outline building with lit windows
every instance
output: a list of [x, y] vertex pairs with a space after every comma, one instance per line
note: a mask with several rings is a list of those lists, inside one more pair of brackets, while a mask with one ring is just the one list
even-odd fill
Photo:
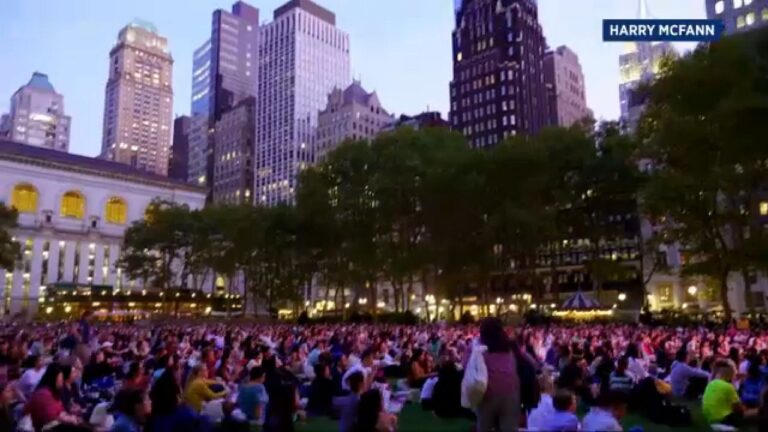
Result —
[[128, 293], [143, 289], [140, 282], [130, 280], [114, 266], [120, 254], [123, 235], [132, 222], [142, 219], [151, 201], [157, 198], [187, 205], [191, 208], [201, 208], [205, 202], [204, 191], [195, 186], [114, 162], [66, 153], [0, 139], [0, 200], [19, 210], [18, 227], [11, 231], [21, 246], [22, 256], [13, 272], [0, 270], [0, 313], [36, 312], [65, 306], [45, 301], [45, 289], [77, 286], [89, 290], [96, 287]]
[[0, 122], [0, 136], [30, 145], [38, 146], [66, 152], [69, 150], [70, 129], [71, 118], [64, 113], [64, 103], [63, 96], [55, 91], [46, 74], [34, 72], [29, 82], [17, 90], [11, 98], [10, 113], [5, 115]]
[[[678, 54], [670, 42], [644, 42], [629, 42], [624, 45], [624, 51], [619, 58], [619, 87], [621, 120], [630, 131], [635, 129], [646, 104], [647, 95], [642, 90], [642, 85], [652, 82], [660, 71], [664, 60], [677, 58]], [[647, 19], [651, 17], [645, 0], [638, 0], [638, 10], [637, 15], [639, 19]]]
[[254, 158], [255, 164], [254, 198], [257, 203], [267, 205], [293, 201], [299, 171], [314, 161], [313, 151], [317, 137], [318, 113], [326, 107], [328, 95], [336, 88], [346, 88], [351, 83], [350, 60], [350, 42], [348, 34], [337, 27], [335, 14], [309, 0], [291, 0], [274, 11], [273, 21], [262, 26], [260, 34], [260, 48], [259, 91], [257, 97], [257, 134]]
[[172, 59], [166, 38], [160, 35], [156, 27], [150, 23], [137, 19], [120, 30], [117, 42], [110, 52], [108, 82], [106, 83], [101, 158], [129, 165], [138, 169], [163, 175], [167, 174], [171, 143], [172, 109]]
[[392, 122], [393, 118], [382, 106], [375, 91], [370, 93], [365, 90], [357, 80], [344, 89], [336, 88], [328, 96], [328, 102], [326, 108], [318, 114], [318, 125], [314, 153], [316, 161], [322, 160], [326, 154], [334, 149], [345, 140], [371, 140], [385, 127]]
[[462, 133], [474, 148], [493, 146], [509, 136], [520, 134], [535, 134], [549, 124], [550, 115], [543, 70], [543, 58], [546, 44], [542, 28], [538, 20], [537, 0], [457, 0], [455, 4], [455, 28], [453, 32], [453, 78], [450, 84], [451, 115], [450, 120], [453, 128]]
[[706, 10], [708, 19], [718, 19], [723, 22], [725, 30], [725, 34], [733, 34], [747, 31], [768, 25], [768, 0], [706, 0]]
[[189, 152], [189, 132], [191, 121], [190, 116], [184, 115], [174, 118], [173, 138], [169, 161], [168, 176], [178, 180], [187, 181]]
[[253, 183], [253, 161], [255, 121], [255, 100], [252, 96], [242, 100], [236, 105], [224, 113], [216, 123], [213, 139], [215, 149], [213, 157], [212, 184], [212, 190], [213, 202], [231, 204], [251, 204], [253, 200], [251, 194]]
[[[191, 111], [192, 119], [189, 140], [190, 149], [188, 181], [208, 189], [208, 200], [214, 202], [233, 202], [235, 195], [241, 197], [250, 196], [253, 185], [252, 165], [248, 170], [236, 169], [229, 165], [241, 163], [231, 159], [242, 157], [243, 167], [250, 159], [249, 154], [253, 152], [255, 127], [252, 119], [242, 115], [247, 111], [253, 114], [253, 98], [257, 92], [259, 67], [259, 10], [242, 1], [232, 4], [231, 12], [220, 9], [213, 12], [210, 37], [194, 53]], [[239, 149], [250, 147], [246, 154]], [[216, 139], [226, 139], [225, 143], [219, 143]], [[236, 174], [243, 177], [235, 179]]]
[[584, 75], [579, 60], [578, 55], [567, 46], [562, 46], [547, 52], [544, 57], [544, 73], [549, 97], [550, 123], [557, 126], [568, 127], [581, 120], [593, 117], [593, 112], [587, 107]]

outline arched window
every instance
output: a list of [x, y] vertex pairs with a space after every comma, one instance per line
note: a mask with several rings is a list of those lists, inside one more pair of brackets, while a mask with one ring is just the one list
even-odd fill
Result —
[[21, 213], [34, 213], [37, 211], [38, 193], [36, 188], [32, 185], [28, 183], [20, 183], [15, 186], [12, 193], [11, 202], [11, 206]]
[[107, 223], [118, 224], [125, 224], [127, 220], [127, 205], [124, 199], [117, 197], [110, 197], [107, 202], [105, 212], [105, 216]]
[[84, 218], [85, 210], [85, 199], [81, 193], [77, 191], [68, 191], [62, 196], [60, 212], [62, 217], [66, 217], [80, 219]]

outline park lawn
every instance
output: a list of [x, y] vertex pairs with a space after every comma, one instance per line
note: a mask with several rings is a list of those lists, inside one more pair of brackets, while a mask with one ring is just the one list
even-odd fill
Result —
[[[467, 420], [445, 420], [438, 418], [431, 413], [423, 411], [419, 405], [409, 404], [404, 408], [399, 417], [398, 432], [473, 432], [473, 423]], [[644, 432], [698, 432], [711, 430], [704, 419], [698, 402], [689, 406], [692, 416], [692, 426], [685, 428], [674, 428], [667, 426], [653, 423], [641, 416], [629, 413], [621, 422], [626, 432], [636, 426], [641, 426]], [[304, 424], [298, 425], [298, 432], [333, 432], [338, 431], [338, 422], [325, 418], [311, 418]]]

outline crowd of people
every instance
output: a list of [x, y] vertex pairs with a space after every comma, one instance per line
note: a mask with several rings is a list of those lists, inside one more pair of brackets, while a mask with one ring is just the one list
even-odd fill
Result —
[[[530, 430], [547, 431], [622, 431], [621, 419], [628, 410], [657, 423], [679, 426], [691, 424], [690, 405], [700, 406], [706, 422], [726, 428], [750, 425], [768, 430], [768, 402], [764, 391], [768, 369], [768, 331], [697, 327], [683, 328], [612, 324], [505, 326], [497, 318], [486, 318], [477, 325], [434, 324], [415, 326], [356, 324], [311, 325], [181, 322], [119, 324], [94, 322], [87, 313], [79, 321], [43, 324], [0, 323], [0, 431], [244, 431], [254, 430], [291, 432], [298, 424], [320, 416], [334, 419], [340, 432], [391, 432], [408, 425], [399, 424], [398, 414], [405, 404], [419, 404], [419, 409], [441, 418], [464, 418], [474, 422], [477, 432]], [[477, 367], [480, 361], [486, 374], [481, 398], [468, 404], [466, 371]]]

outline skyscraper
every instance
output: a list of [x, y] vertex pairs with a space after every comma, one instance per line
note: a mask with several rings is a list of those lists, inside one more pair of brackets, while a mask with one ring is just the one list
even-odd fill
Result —
[[188, 169], [189, 132], [191, 121], [189, 116], [184, 115], [174, 118], [173, 138], [169, 161], [168, 176], [178, 180], [187, 181]]
[[561, 46], [556, 49], [546, 52], [544, 59], [544, 73], [549, 99], [549, 106], [551, 114], [550, 124], [567, 127], [582, 119], [592, 117], [594, 113], [587, 107], [586, 98], [584, 76], [579, 60], [578, 55], [566, 46]]
[[768, 25], [768, 0], [706, 0], [706, 10], [708, 19], [718, 19], [722, 20], [724, 25], [726, 34], [732, 34], [747, 31]]
[[364, 89], [359, 81], [355, 81], [344, 90], [336, 88], [328, 96], [327, 106], [318, 115], [317, 137], [314, 152], [315, 160], [318, 161], [344, 141], [348, 139], [355, 140], [369, 140], [373, 138], [385, 127], [394, 120], [382, 106], [375, 91], [370, 93]]
[[10, 114], [4, 115], [0, 122], [0, 135], [22, 143], [67, 152], [69, 148], [70, 130], [70, 117], [64, 114], [64, 107], [63, 96], [55, 91], [46, 74], [34, 72], [29, 82], [17, 90], [11, 98]]
[[457, 0], [453, 36], [453, 79], [450, 85], [451, 112], [450, 119], [453, 128], [463, 133], [473, 147], [484, 147], [496, 144], [508, 136], [520, 133], [533, 134], [549, 124], [549, 112], [542, 63], [546, 45], [539, 20], [536, 0]]
[[117, 42], [110, 52], [109, 77], [106, 86], [101, 157], [162, 175], [167, 175], [171, 136], [172, 108], [172, 58], [168, 49], [167, 39], [160, 35], [156, 27], [148, 22], [136, 19], [119, 31]]
[[[660, 70], [664, 60], [670, 57], [676, 57], [677, 53], [670, 42], [630, 42], [625, 44], [623, 53], [619, 57], [620, 73], [619, 85], [622, 122], [631, 130], [635, 129], [645, 106], [647, 95], [642, 90], [642, 85], [653, 81]], [[638, 0], [638, 10], [637, 14], [639, 19], [646, 19], [651, 17], [645, 0]]]
[[[255, 97], [258, 85], [259, 10], [242, 1], [233, 4], [230, 12], [220, 9], [213, 12], [210, 38], [194, 52], [193, 63], [192, 102], [191, 111], [193, 116], [190, 135], [189, 181], [209, 187], [209, 201], [226, 201], [223, 196], [249, 195], [253, 184], [252, 169], [235, 171], [249, 178], [227, 180], [225, 184], [216, 184], [215, 179], [220, 179], [234, 175], [234, 172], [226, 174], [215, 171], [224, 169], [221, 165], [223, 158], [242, 158], [243, 162], [251, 159], [255, 130], [254, 119], [243, 117], [244, 110], [253, 114], [253, 109], [245, 106], [255, 104], [253, 100], [247, 104], [241, 104], [244, 100]], [[216, 141], [217, 137], [226, 139], [229, 150], [222, 150]], [[250, 186], [229, 190], [227, 185], [247, 184]], [[221, 130], [222, 126], [239, 131], [233, 135]], [[240, 152], [247, 141], [249, 149], [247, 155]], [[226, 115], [237, 107], [240, 112], [230, 116]], [[241, 140], [240, 144], [231, 142], [235, 138]], [[226, 117], [226, 125], [218, 125]], [[250, 132], [246, 133], [245, 127], [250, 127]], [[233, 154], [231, 148], [237, 148]], [[233, 121], [241, 121], [236, 125]]]
[[319, 111], [325, 108], [328, 95], [335, 88], [346, 88], [351, 81], [349, 52], [350, 46], [348, 34], [336, 27], [334, 14], [309, 0], [291, 0], [274, 11], [274, 20], [262, 27], [260, 45], [260, 83], [257, 101], [257, 136], [255, 154], [255, 184], [254, 195], [258, 204], [272, 205], [282, 202], [293, 202], [298, 172], [314, 161], [313, 151], [315, 144]]

